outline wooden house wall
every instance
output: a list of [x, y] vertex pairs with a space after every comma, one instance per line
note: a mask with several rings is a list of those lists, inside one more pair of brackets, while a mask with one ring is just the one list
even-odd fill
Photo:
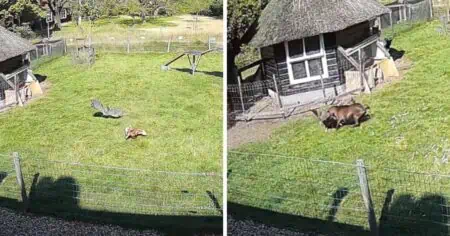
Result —
[[[282, 43], [260, 49], [262, 58], [266, 59], [265, 66], [264, 67], [267, 79], [272, 79], [272, 75], [275, 74], [279, 83], [281, 95], [286, 96], [304, 92], [312, 91], [322, 89], [321, 81], [317, 80], [293, 85], [290, 84], [284, 44]], [[331, 88], [343, 84], [344, 80], [340, 75], [338, 68], [337, 50], [336, 41], [336, 34], [334, 33], [324, 34], [324, 40], [329, 74], [329, 78], [324, 78], [324, 88]]]
[[345, 48], [351, 47], [357, 44], [370, 36], [370, 24], [367, 20], [366, 22], [361, 23], [345, 29], [336, 33], [336, 40], [337, 44]]
[[18, 69], [23, 66], [23, 64], [22, 55], [15, 57], [2, 62], [0, 62], [0, 73], [7, 74], [8, 74]]

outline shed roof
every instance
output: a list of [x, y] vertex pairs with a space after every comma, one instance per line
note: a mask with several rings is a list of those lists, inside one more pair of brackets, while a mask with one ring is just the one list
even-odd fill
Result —
[[15, 34], [0, 26], [0, 62], [5, 61], [12, 58], [23, 54], [35, 48], [29, 41]]
[[376, 17], [390, 12], [390, 10], [375, 0], [271, 0], [262, 13], [259, 19], [257, 32], [250, 43], [252, 46], [261, 47], [272, 45], [282, 42], [316, 35], [324, 33], [339, 31], [356, 24], [370, 20]]

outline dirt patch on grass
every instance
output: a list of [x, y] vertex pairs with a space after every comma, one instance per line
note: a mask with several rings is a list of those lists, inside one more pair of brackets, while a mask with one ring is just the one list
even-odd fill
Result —
[[[247, 122], [243, 121], [233, 122], [229, 119], [227, 134], [227, 143], [228, 149], [234, 149], [245, 144], [259, 142], [270, 139], [273, 132], [274, 131], [285, 124], [291, 121], [300, 120], [313, 115], [313, 113], [309, 111], [291, 116], [285, 119], [255, 120]], [[385, 78], [384, 82], [377, 85], [375, 90], [378, 90], [402, 80], [407, 72], [414, 64], [404, 56], [394, 61], [401, 76], [393, 78]], [[352, 96], [347, 96], [340, 99], [341, 100], [347, 100]]]

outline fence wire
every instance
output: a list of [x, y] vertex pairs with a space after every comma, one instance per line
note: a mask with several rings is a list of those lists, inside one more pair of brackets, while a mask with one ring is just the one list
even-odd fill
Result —
[[[228, 156], [229, 162], [228, 180], [229, 200], [241, 204], [284, 213], [319, 219], [325, 222], [330, 221], [352, 225], [368, 227], [369, 218], [376, 222], [379, 235], [449, 235], [450, 223], [450, 175], [423, 173], [403, 170], [352, 164], [287, 156], [236, 152], [231, 151]], [[372, 204], [375, 215], [368, 214], [369, 208], [363, 201], [363, 195], [367, 197]], [[369, 193], [362, 193], [366, 183], [369, 189]], [[364, 176], [368, 181], [364, 183]]]
[[415, 172], [411, 172], [394, 169], [369, 169], [369, 176], [370, 180], [372, 197], [376, 203], [380, 230], [385, 235], [395, 235], [407, 233], [422, 233], [422, 235], [448, 235], [450, 223], [450, 197], [450, 176]]
[[384, 34], [388, 37], [394, 38], [398, 34], [411, 28], [415, 25], [419, 23], [425, 22], [437, 17], [437, 16], [442, 14], [441, 13], [432, 9], [431, 1], [425, 0], [420, 1], [408, 1], [404, 4], [400, 4], [396, 3], [386, 5], [391, 11], [391, 13], [385, 14], [380, 17], [380, 27], [384, 30]]
[[327, 52], [327, 58], [332, 58], [327, 66], [329, 70], [329, 76], [315, 81], [295, 85], [300, 87], [294, 91], [286, 87], [283, 83], [288, 83], [286, 75], [268, 79], [264, 72], [264, 61], [258, 61], [246, 66], [239, 70], [241, 76], [245, 70], [258, 67], [255, 74], [244, 79], [240, 76], [241, 83], [227, 85], [228, 115], [231, 120], [244, 120], [285, 117], [300, 113], [317, 108], [326, 103], [338, 100], [342, 97], [360, 91], [365, 88], [362, 76], [362, 70], [370, 90], [375, 88], [377, 84], [383, 83], [382, 73], [374, 59], [376, 55], [378, 36], [373, 35], [350, 48], [334, 49]]
[[[229, 200], [245, 205], [291, 214], [300, 215], [306, 217], [322, 219], [331, 222], [339, 222], [354, 225], [362, 225], [367, 227], [367, 211], [363, 203], [356, 169], [356, 165], [329, 161], [311, 160], [293, 157], [247, 153], [229, 152], [228, 157], [230, 161], [230, 170], [228, 176]], [[293, 166], [292, 161], [287, 164], [287, 158], [296, 160]], [[239, 171], [234, 169], [233, 166], [240, 166]], [[270, 171], [262, 171], [266, 169], [270, 168]]]
[[91, 45], [99, 52], [131, 53], [146, 53], [151, 52], [158, 53], [181, 52], [193, 50], [205, 51], [211, 49], [222, 48], [222, 35], [211, 35], [191, 36], [193, 35], [165, 36], [156, 37], [140, 32], [133, 32], [125, 33], [126, 37], [103, 37], [91, 36], [91, 38], [67, 38], [66, 41], [69, 48], [77, 48], [84, 45]]
[[17, 70], [5, 75], [0, 73], [0, 111], [7, 108], [17, 105], [22, 104], [28, 99], [28, 93], [26, 86], [26, 82], [28, 74], [28, 67], [22, 67]]
[[20, 201], [20, 189], [16, 182], [16, 175], [12, 157], [11, 155], [4, 154], [0, 154], [0, 200], [2, 197]]
[[104, 166], [88, 165], [58, 161], [51, 161], [35, 159], [25, 163], [24, 174], [25, 182], [30, 183], [30, 210], [37, 212], [60, 213], [77, 217], [101, 218], [102, 214], [94, 214], [95, 212], [131, 214], [138, 215], [178, 215], [221, 216], [222, 180], [220, 175], [213, 173], [188, 173], [161, 171]]

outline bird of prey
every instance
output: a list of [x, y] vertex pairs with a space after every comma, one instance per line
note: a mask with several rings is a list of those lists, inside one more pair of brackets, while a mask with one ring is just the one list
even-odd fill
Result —
[[102, 104], [99, 100], [95, 99], [93, 99], [91, 105], [92, 107], [100, 112], [101, 112], [103, 117], [108, 117], [119, 118], [123, 116], [123, 112], [120, 109], [116, 108], [111, 108], [107, 106], [106, 107], [102, 105]]
[[131, 138], [131, 139], [135, 139], [139, 136], [147, 136], [147, 135], [146, 131], [142, 130], [143, 129], [139, 129], [128, 127], [125, 130], [125, 139], [127, 140]]

